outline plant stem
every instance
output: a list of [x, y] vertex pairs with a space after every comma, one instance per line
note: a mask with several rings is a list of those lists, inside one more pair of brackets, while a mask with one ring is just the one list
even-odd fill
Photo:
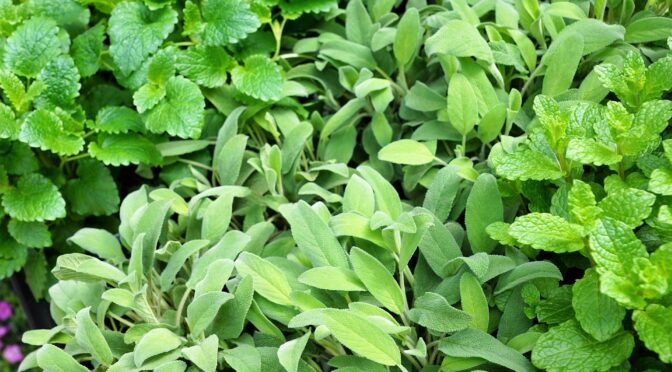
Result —
[[214, 172], [213, 168], [209, 166], [190, 160], [179, 158], [178, 157], [177, 161], [183, 163], [187, 164], [200, 168], [207, 170], [211, 172]]
[[182, 313], [186, 304], [186, 302], [190, 294], [191, 290], [190, 288], [187, 288], [184, 293], [181, 299], [176, 312], [176, 319], [175, 324], [178, 329], [181, 322], [181, 319]]

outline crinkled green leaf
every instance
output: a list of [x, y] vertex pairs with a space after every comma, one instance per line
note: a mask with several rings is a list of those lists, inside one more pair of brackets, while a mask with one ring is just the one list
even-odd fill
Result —
[[94, 75], [100, 69], [100, 59], [103, 49], [103, 45], [105, 38], [105, 23], [100, 22], [85, 32], [79, 35], [73, 40], [72, 49], [72, 57], [77, 68], [81, 76], [86, 77]]
[[126, 107], [116, 106], [108, 106], [98, 111], [95, 122], [89, 126], [96, 131], [115, 134], [122, 133], [126, 133], [130, 131], [134, 131], [136, 132], [144, 130], [144, 124], [140, 115], [136, 111]]
[[127, 133], [118, 135], [108, 134], [99, 134], [97, 142], [91, 142], [88, 147], [89, 154], [94, 158], [108, 165], [112, 165], [116, 166], [134, 164], [160, 165], [163, 161], [160, 152], [153, 143], [143, 136], [136, 134]]
[[601, 200], [598, 205], [603, 211], [602, 216], [623, 222], [631, 228], [635, 228], [641, 225], [642, 221], [650, 215], [654, 203], [656, 199], [654, 195], [642, 190], [632, 188], [620, 189], [609, 193], [608, 196]]
[[32, 173], [23, 176], [19, 179], [15, 187], [3, 195], [2, 205], [7, 213], [13, 218], [22, 221], [49, 221], [64, 217], [66, 216], [65, 206], [65, 202], [57, 188], [48, 178], [36, 173]]
[[31, 0], [29, 3], [29, 8], [33, 14], [51, 18], [56, 21], [58, 25], [66, 29], [71, 32], [79, 32], [86, 26], [90, 18], [90, 13], [89, 9], [76, 0]]
[[662, 195], [672, 195], [672, 169], [661, 168], [660, 169], [656, 169], [651, 173], [651, 177], [649, 183], [649, 190], [655, 193]]
[[155, 10], [151, 10], [142, 3], [125, 1], [115, 6], [109, 19], [110, 53], [120, 71], [124, 74], [129, 74], [139, 69], [142, 64], [148, 56], [159, 48], [165, 38], [172, 32], [177, 21], [177, 13], [170, 7], [166, 7]]
[[77, 178], [69, 180], [64, 189], [64, 195], [71, 209], [76, 213], [83, 216], [96, 215], [94, 216], [106, 215], [110, 215], [118, 211], [120, 201], [116, 184], [109, 170], [102, 163], [89, 159], [80, 161], [77, 170]]
[[20, 132], [21, 124], [17, 119], [13, 110], [8, 106], [0, 102], [0, 138], [7, 139], [17, 139]]
[[523, 145], [514, 152], [503, 156], [495, 165], [497, 174], [505, 178], [515, 180], [550, 180], [563, 177], [563, 173], [556, 161], [539, 152], [535, 151], [528, 147]]
[[20, 26], [16, 30], [7, 40], [4, 52], [4, 63], [15, 73], [19, 75], [34, 78], [47, 64], [61, 53], [60, 42], [57, 36], [58, 28], [53, 20], [47, 18], [35, 17], [25, 22]]
[[39, 109], [32, 112], [26, 117], [21, 129], [19, 136], [20, 140], [28, 145], [53, 152], [60, 155], [73, 155], [78, 153], [83, 149], [84, 141], [80, 136], [68, 133], [64, 129], [64, 123], [58, 115], [51, 111], [44, 109]]
[[509, 229], [509, 234], [521, 243], [529, 245], [536, 249], [550, 251], [559, 253], [576, 251], [584, 248], [583, 234], [583, 230], [581, 226], [570, 223], [560, 217], [545, 213], [531, 213], [519, 217], [512, 223]]
[[566, 152], [567, 158], [586, 164], [603, 165], [609, 165], [621, 161], [622, 157], [618, 154], [614, 148], [608, 145], [601, 143], [594, 139], [590, 138], [574, 138], [569, 141]]
[[663, 362], [668, 363], [672, 362], [672, 340], [669, 335], [672, 334], [672, 307], [666, 307], [656, 304], [651, 304], [644, 310], [636, 310], [633, 314], [634, 326], [640, 339], [642, 340], [648, 349], [655, 351]]
[[627, 332], [621, 332], [606, 341], [601, 342], [596, 340], [582, 330], [577, 320], [571, 320], [549, 330], [539, 338], [532, 352], [532, 361], [536, 367], [550, 371], [568, 371], [587, 372], [599, 370], [608, 370], [619, 365], [630, 356], [634, 345], [633, 336]]
[[221, 86], [225, 84], [227, 80], [227, 74], [235, 65], [235, 61], [223, 48], [210, 46], [194, 46], [177, 54], [176, 66], [182, 75], [197, 83], [206, 87], [213, 88]]
[[75, 98], [79, 95], [80, 86], [79, 81], [80, 76], [72, 58], [66, 55], [61, 55], [50, 61], [39, 74], [36, 80], [44, 84], [44, 88], [40, 94], [34, 100], [36, 106], [41, 107], [56, 107], [68, 108], [72, 106]]
[[328, 12], [338, 7], [338, 3], [337, 0], [280, 0], [279, 5], [283, 13], [291, 17], [297, 17], [304, 13], [317, 13]]
[[150, 110], [144, 114], [145, 123], [147, 128], [151, 131], [157, 133], [161, 133], [166, 132], [171, 135], [183, 138], [196, 138], [200, 135], [204, 122], [204, 111], [205, 105], [204, 98], [198, 86], [194, 83], [180, 76], [176, 76], [169, 79], [166, 85], [166, 97]]
[[622, 322], [625, 316], [625, 309], [619, 305], [616, 301], [600, 292], [598, 274], [592, 269], [585, 271], [584, 277], [576, 282], [573, 287], [572, 306], [576, 314], [576, 318], [579, 322], [584, 331], [590, 334], [598, 341], [605, 341], [612, 337], [622, 326]]
[[9, 234], [19, 243], [28, 247], [41, 248], [52, 246], [52, 241], [51, 234], [47, 226], [44, 222], [31, 221], [29, 222], [12, 219], [8, 224], [7, 227]]
[[232, 81], [235, 87], [243, 93], [263, 101], [274, 101], [280, 99], [282, 96], [283, 75], [280, 67], [268, 57], [260, 55], [253, 55], [244, 60], [244, 66], [239, 66], [233, 69], [232, 74]]
[[249, 3], [243, 0], [204, 0], [201, 7], [201, 11], [203, 20], [202, 33], [201, 37], [205, 45], [215, 46], [232, 44], [246, 38], [248, 34], [254, 32], [261, 24], [256, 15], [251, 11]]

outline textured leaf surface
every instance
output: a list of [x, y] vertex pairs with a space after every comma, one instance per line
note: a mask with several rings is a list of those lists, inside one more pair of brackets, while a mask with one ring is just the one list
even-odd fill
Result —
[[19, 243], [28, 247], [41, 248], [47, 247], [52, 245], [52, 241], [51, 234], [46, 224], [42, 222], [33, 221], [29, 222], [22, 221], [11, 219], [7, 226], [9, 234]]
[[76, 213], [83, 216], [95, 215], [93, 216], [108, 215], [117, 212], [120, 201], [116, 184], [109, 170], [101, 163], [91, 159], [80, 161], [77, 170], [78, 178], [69, 180], [64, 190], [64, 195], [68, 202], [71, 209]]
[[57, 107], [68, 108], [72, 106], [75, 98], [79, 95], [80, 86], [79, 81], [80, 76], [72, 58], [69, 56], [61, 55], [50, 61], [44, 68], [37, 77], [37, 81], [44, 83], [44, 88], [34, 101], [38, 107]]
[[521, 243], [529, 245], [536, 249], [545, 250], [555, 252], [570, 252], [579, 250], [584, 247], [582, 226], [572, 224], [560, 217], [545, 213], [532, 213], [518, 217], [511, 225], [508, 233]]
[[110, 17], [108, 31], [110, 38], [110, 53], [119, 69], [124, 74], [129, 74], [139, 68], [148, 56], [159, 48], [165, 38], [172, 32], [177, 21], [177, 13], [170, 7], [166, 7], [156, 10], [151, 10], [140, 2], [122, 2], [115, 7]]
[[632, 335], [626, 332], [620, 332], [607, 341], [599, 342], [583, 331], [577, 321], [571, 320], [561, 325], [553, 328], [539, 338], [532, 352], [532, 360], [535, 366], [550, 371], [565, 371], [570, 370], [584, 372], [599, 370], [608, 370], [621, 364], [630, 354], [634, 346], [634, 341]]
[[6, 193], [3, 198], [2, 205], [7, 213], [12, 217], [20, 221], [49, 221], [64, 217], [66, 216], [65, 206], [65, 202], [55, 185], [47, 178], [39, 174], [32, 173], [23, 176], [19, 179], [15, 187]]
[[19, 139], [23, 142], [31, 146], [50, 151], [60, 155], [73, 155], [78, 153], [83, 149], [84, 141], [81, 137], [76, 135], [67, 133], [64, 129], [64, 123], [55, 113], [43, 109], [39, 109], [30, 113], [26, 118], [19, 134]]
[[150, 131], [157, 133], [166, 132], [171, 135], [183, 138], [195, 138], [200, 135], [204, 122], [204, 111], [205, 105], [204, 98], [198, 86], [192, 82], [182, 77], [178, 76], [169, 79], [166, 85], [166, 95], [164, 99], [144, 115], [146, 126]]
[[573, 289], [572, 305], [576, 314], [576, 317], [584, 330], [599, 341], [606, 341], [621, 328], [621, 324], [625, 316], [625, 309], [619, 305], [616, 301], [600, 292], [598, 274], [592, 269], [586, 271], [583, 278], [579, 280], [574, 284]]
[[194, 46], [178, 54], [176, 64], [177, 69], [186, 77], [200, 85], [212, 88], [224, 85], [227, 79], [227, 74], [235, 65], [235, 60], [227, 54], [225, 50], [219, 47], [199, 46]]
[[261, 24], [258, 18], [250, 8], [249, 3], [243, 0], [205, 0], [202, 5], [202, 13], [204, 24], [202, 37], [203, 41], [206, 45], [226, 45], [235, 43], [247, 37], [248, 34], [254, 32]]
[[123, 134], [119, 135], [99, 135], [97, 142], [93, 142], [89, 144], [88, 151], [92, 157], [108, 165], [112, 165], [117, 166], [122, 165], [137, 164], [160, 165], [162, 162], [161, 154], [154, 144], [146, 138], [136, 134]]
[[636, 310], [633, 314], [634, 326], [640, 338], [650, 350], [656, 351], [663, 362], [668, 363], [672, 362], [672, 338], [669, 337], [672, 333], [672, 307], [666, 307], [656, 304], [651, 304], [644, 311], [640, 310]]
[[236, 67], [232, 72], [232, 81], [235, 87], [242, 92], [248, 95], [263, 101], [272, 101], [280, 99], [282, 95], [282, 88], [283, 80], [282, 69], [274, 62], [270, 58], [260, 55], [254, 55], [246, 59], [243, 66]]
[[7, 43], [5, 47], [4, 59], [5, 65], [9, 66], [13, 72], [22, 76], [31, 77], [36, 77], [41, 70], [45, 66], [53, 59], [61, 53], [60, 47], [60, 43], [57, 36], [58, 28], [53, 20], [38, 17], [29, 20], [24, 23], [7, 39]]
[[98, 113], [95, 121], [91, 126], [91, 128], [97, 131], [115, 134], [120, 133], [126, 133], [130, 131], [142, 131], [144, 128], [144, 124], [140, 115], [136, 111], [126, 107], [116, 106], [109, 106], [101, 109]]

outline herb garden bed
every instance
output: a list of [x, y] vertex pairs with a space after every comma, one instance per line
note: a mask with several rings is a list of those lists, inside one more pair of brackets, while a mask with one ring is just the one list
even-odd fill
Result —
[[[672, 361], [672, 105], [672, 21], [666, 1], [394, 0], [0, 0], [0, 295], [10, 299], [10, 286], [18, 299], [0, 303], [0, 331], [12, 330], [0, 335], [6, 369], [61, 371], [428, 371], [497, 370], [530, 371], [666, 371]], [[24, 309], [17, 318], [3, 317], [2, 308], [16, 310], [19, 301]]]

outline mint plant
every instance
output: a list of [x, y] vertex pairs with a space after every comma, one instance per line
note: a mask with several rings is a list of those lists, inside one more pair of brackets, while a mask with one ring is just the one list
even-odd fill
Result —
[[[488, 227], [489, 234], [504, 244], [559, 253], [577, 252], [589, 261], [583, 277], [557, 299], [552, 296], [542, 301], [536, 288], [528, 287], [526, 301], [531, 307], [530, 315], [552, 325], [533, 348], [532, 360], [537, 367], [550, 369], [567, 367], [589, 370], [614, 368], [626, 362], [635, 345], [632, 336], [623, 330], [623, 319], [629, 309], [637, 336], [665, 362], [670, 362], [669, 341], [658, 332], [668, 326], [662, 315], [669, 311], [666, 296], [670, 293], [669, 244], [665, 244], [667, 233], [665, 222], [667, 207], [660, 181], [652, 176], [666, 171], [669, 140], [662, 140], [661, 135], [672, 115], [672, 102], [659, 99], [662, 93], [672, 89], [668, 76], [661, 72], [672, 67], [672, 60], [666, 56], [647, 67], [639, 54], [632, 52], [626, 55], [622, 69], [612, 65], [597, 66], [597, 72], [603, 82], [621, 101], [610, 101], [605, 105], [569, 102], [565, 107], [548, 97], [538, 96], [535, 100], [535, 109], [539, 122], [538, 126], [529, 128], [528, 138], [508, 150], [503, 145], [491, 153], [491, 162], [502, 177], [520, 182], [548, 181], [557, 187], [547, 208], [537, 203], [529, 205], [531, 213], [517, 217], [511, 224], [496, 223]], [[551, 301], [565, 316], [553, 321], [543, 320], [539, 307]], [[597, 312], [605, 315], [596, 319]]]

